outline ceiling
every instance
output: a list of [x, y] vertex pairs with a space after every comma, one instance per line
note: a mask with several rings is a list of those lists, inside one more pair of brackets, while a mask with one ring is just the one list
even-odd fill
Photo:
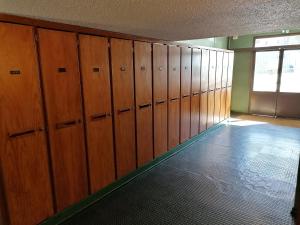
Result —
[[277, 31], [283, 29], [295, 29], [300, 28], [300, 0], [186, 0], [75, 0], [0, 0], [0, 12], [31, 17], [107, 30], [148, 37], [169, 40], [178, 40], [195, 39], [220, 36], [232, 36], [256, 33]]

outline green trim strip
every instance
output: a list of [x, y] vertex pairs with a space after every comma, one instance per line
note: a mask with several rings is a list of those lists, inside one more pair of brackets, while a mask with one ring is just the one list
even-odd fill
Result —
[[145, 165], [132, 172], [128, 175], [116, 181], [97, 192], [89, 196], [85, 199], [76, 204], [69, 207], [44, 221], [39, 225], [55, 225], [60, 224], [75, 215], [79, 213], [90, 206], [94, 204], [109, 194], [125, 185], [137, 177], [151, 169], [176, 154], [183, 150], [204, 136], [222, 126], [225, 125], [226, 121], [224, 121], [195, 136], [183, 143], [170, 150], [161, 156], [156, 158], [152, 161]]

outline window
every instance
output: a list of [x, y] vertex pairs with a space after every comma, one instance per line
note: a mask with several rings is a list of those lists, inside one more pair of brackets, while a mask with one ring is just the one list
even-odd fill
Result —
[[256, 38], [255, 41], [255, 47], [264, 47], [277, 46], [294, 45], [300, 45], [300, 35], [289, 35], [287, 36], [270, 37], [264, 38]]

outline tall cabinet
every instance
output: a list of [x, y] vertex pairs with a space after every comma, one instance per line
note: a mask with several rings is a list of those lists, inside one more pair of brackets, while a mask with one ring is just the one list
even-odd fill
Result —
[[201, 133], [207, 129], [208, 109], [208, 101], [209, 83], [209, 61], [210, 63], [209, 54], [209, 50], [203, 49], [202, 51], [201, 70], [201, 88], [200, 107], [200, 122], [199, 129]]

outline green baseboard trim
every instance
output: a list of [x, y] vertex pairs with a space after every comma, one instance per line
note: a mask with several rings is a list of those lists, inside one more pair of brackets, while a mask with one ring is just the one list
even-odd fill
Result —
[[97, 192], [89, 196], [85, 199], [67, 208], [44, 221], [39, 225], [55, 225], [60, 224], [68, 219], [84, 210], [114, 191], [124, 186], [137, 177], [153, 168], [174, 155], [180, 152], [198, 140], [202, 137], [222, 126], [226, 125], [226, 120], [218, 124], [217, 124], [203, 132], [195, 136], [181, 144], [170, 150], [161, 156], [156, 158], [147, 164], [137, 169], [126, 176], [123, 177]]

